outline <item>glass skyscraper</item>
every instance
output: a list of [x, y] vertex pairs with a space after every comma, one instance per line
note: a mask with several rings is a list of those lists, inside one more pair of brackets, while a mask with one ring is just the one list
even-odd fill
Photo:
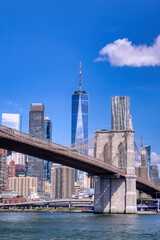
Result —
[[[52, 123], [50, 118], [46, 117], [44, 119], [44, 139], [50, 141], [52, 141]], [[44, 159], [43, 175], [43, 179], [49, 180], [51, 183], [51, 168], [53, 163], [49, 161], [45, 160]]]
[[143, 147], [141, 150], [141, 165], [146, 167], [147, 169], [147, 173], [149, 177], [151, 174], [151, 146], [145, 146], [147, 147]]
[[[73, 145], [74, 147], [74, 144], [80, 142], [79, 144], [76, 144], [76, 146], [80, 145], [84, 145], [88, 143], [88, 99], [88, 94], [84, 91], [82, 90], [81, 85], [81, 63], [80, 63], [79, 82], [79, 90], [75, 91], [73, 95], [72, 96], [72, 117], [71, 136], [71, 142]], [[80, 151], [86, 154], [88, 154], [88, 151], [87, 146], [83, 148], [80, 148]], [[82, 172], [76, 170], [75, 175], [76, 182], [79, 176]]]
[[[40, 138], [44, 138], [44, 105], [40, 103], [36, 104], [32, 104], [30, 105], [29, 120], [29, 134], [31, 134], [33, 136]], [[38, 181], [38, 192], [41, 192], [42, 190], [43, 171], [43, 160], [41, 159], [30, 156], [29, 155], [28, 162], [28, 175], [31, 177], [37, 177]]]
[[151, 174], [151, 146], [147, 146], [145, 147], [146, 151], [146, 160], [147, 170], [149, 177]]
[[114, 130], [125, 130], [129, 129], [130, 110], [130, 98], [127, 96], [114, 96], [112, 97], [111, 98], [111, 129]]

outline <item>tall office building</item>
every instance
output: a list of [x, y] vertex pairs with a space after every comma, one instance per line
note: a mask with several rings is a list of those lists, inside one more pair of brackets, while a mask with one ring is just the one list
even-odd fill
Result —
[[[73, 95], [72, 96], [72, 117], [71, 136], [71, 142], [74, 146], [75, 143], [81, 142], [78, 144], [76, 144], [76, 146], [80, 145], [84, 145], [88, 143], [88, 140], [84, 141], [82, 140], [87, 139], [88, 139], [88, 94], [84, 91], [82, 90], [81, 83], [81, 64], [80, 62], [79, 81], [79, 90], [75, 91]], [[79, 177], [83, 172], [75, 170], [75, 181], [77, 181]], [[88, 154], [88, 152], [87, 145], [85, 145], [87, 146], [80, 150], [83, 153]]]
[[2, 125], [15, 129], [19, 131], [21, 131], [21, 115], [19, 114], [14, 114], [2, 113]]
[[114, 130], [125, 130], [129, 129], [130, 121], [130, 100], [128, 96], [114, 96], [112, 97], [111, 98], [111, 129]]
[[[31, 135], [39, 138], [43, 138], [44, 136], [44, 105], [40, 103], [36, 103], [38, 104], [32, 104], [30, 105], [29, 120], [29, 134], [31, 134]], [[38, 181], [38, 192], [41, 192], [42, 190], [43, 169], [43, 160], [41, 160], [41, 159], [29, 156], [28, 161], [28, 175], [31, 177], [37, 177]]]
[[150, 176], [151, 174], [151, 146], [145, 146], [147, 147], [143, 147], [141, 151], [141, 165], [146, 167], [147, 169], [147, 175]]
[[[44, 119], [44, 139], [50, 141], [52, 141], [52, 123], [50, 118], [46, 117]], [[43, 175], [43, 179], [48, 180], [49, 180], [50, 183], [51, 181], [51, 172], [52, 162], [45, 160], [44, 159]]]
[[160, 186], [160, 181], [159, 170], [159, 166], [157, 165], [151, 165], [151, 181], [155, 183], [159, 186]]
[[74, 170], [71, 168], [67, 167], [57, 164], [53, 164], [52, 167], [52, 180], [51, 182], [52, 198], [55, 199], [71, 198], [74, 193], [74, 177], [75, 179]]
[[1, 149], [0, 150], [0, 193], [1, 195], [2, 191], [5, 191], [7, 186], [6, 187], [7, 181], [7, 165], [6, 160], [7, 154], [7, 150]]

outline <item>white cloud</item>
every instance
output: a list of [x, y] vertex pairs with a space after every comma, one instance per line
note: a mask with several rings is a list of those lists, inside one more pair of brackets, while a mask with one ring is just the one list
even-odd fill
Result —
[[149, 46], [145, 45], [135, 45], [130, 41], [126, 38], [120, 39], [117, 40], [112, 43], [107, 44], [105, 47], [100, 50], [99, 55], [99, 57], [94, 61], [109, 61], [111, 65], [116, 66], [122, 67], [123, 66], [137, 67], [148, 66], [160, 66], [160, 35], [158, 35], [153, 44]]
[[158, 164], [160, 164], [160, 153], [159, 156], [156, 152], [152, 152], [151, 155], [151, 165]]

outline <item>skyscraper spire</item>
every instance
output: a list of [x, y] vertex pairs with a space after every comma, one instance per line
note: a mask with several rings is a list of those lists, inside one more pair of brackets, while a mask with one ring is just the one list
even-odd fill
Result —
[[80, 62], [79, 75], [79, 89], [81, 92], [81, 62]]

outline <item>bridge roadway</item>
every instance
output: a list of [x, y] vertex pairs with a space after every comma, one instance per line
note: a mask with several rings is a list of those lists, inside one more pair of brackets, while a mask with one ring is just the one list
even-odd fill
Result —
[[[127, 176], [125, 170], [116, 167], [112, 165], [110, 165], [95, 158], [84, 154], [77, 151], [61, 145], [31, 136], [31, 135], [0, 125], [0, 148], [7, 149], [13, 151], [18, 152], [35, 157], [43, 159], [70, 167], [81, 170], [93, 175], [104, 177], [123, 177]], [[157, 197], [157, 195], [160, 191], [160, 187], [155, 184], [137, 177], [136, 184], [137, 189], [145, 192], [153, 197]]]
[[17, 207], [32, 206], [37, 207], [41, 206], [56, 207], [66, 206], [69, 207], [73, 206], [82, 207], [94, 207], [94, 200], [90, 199], [59, 199], [61, 200], [44, 201], [36, 201], [20, 203], [5, 203], [7, 204], [0, 203], [0, 209], [6, 207], [13, 207], [19, 206]]

